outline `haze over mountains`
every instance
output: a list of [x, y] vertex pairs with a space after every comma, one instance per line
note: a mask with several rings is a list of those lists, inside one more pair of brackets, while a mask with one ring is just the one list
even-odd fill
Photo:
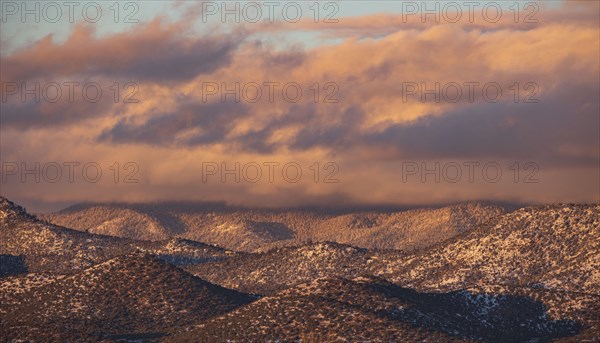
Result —
[[[478, 341], [501, 342], [594, 342], [600, 340], [600, 205], [541, 205], [512, 210], [493, 205], [463, 204], [436, 209], [334, 213], [314, 211], [279, 211], [206, 208], [110, 207], [106, 205], [79, 206], [38, 219], [5, 198], [0, 198], [0, 299], [1, 341], [163, 341], [184, 342], [311, 341], [433, 342]], [[193, 237], [212, 238], [202, 242]]]

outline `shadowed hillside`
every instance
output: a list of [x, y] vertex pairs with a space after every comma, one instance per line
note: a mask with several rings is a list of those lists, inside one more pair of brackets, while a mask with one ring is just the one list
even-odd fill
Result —
[[369, 278], [358, 278], [351, 280], [335, 278], [331, 279], [320, 279], [288, 289], [250, 304], [225, 315], [199, 323], [193, 331], [178, 334], [168, 341], [184, 342], [200, 338], [207, 342], [216, 337], [221, 341], [264, 341], [281, 339], [288, 341], [307, 339], [322, 341], [353, 340], [383, 342], [402, 342], [433, 341], [438, 342], [461, 341], [517, 342], [530, 341], [546, 341], [551, 339], [578, 335], [582, 325], [572, 320], [552, 319], [547, 315], [545, 304], [518, 294], [488, 294], [479, 289], [460, 290], [448, 293], [421, 293], [399, 287], [381, 280]]
[[130, 254], [113, 259], [67, 277], [59, 277], [3, 300], [2, 308], [3, 338], [28, 338], [36, 340], [73, 340], [108, 337], [119, 335], [153, 334], [162, 336], [168, 330], [186, 326], [193, 322], [229, 311], [252, 300], [249, 296], [208, 283], [154, 257], [140, 254]]

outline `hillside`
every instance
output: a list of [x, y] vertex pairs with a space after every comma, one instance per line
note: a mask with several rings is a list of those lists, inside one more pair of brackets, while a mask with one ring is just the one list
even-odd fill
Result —
[[348, 278], [361, 276], [366, 273], [370, 255], [369, 250], [335, 243], [329, 242], [325, 243], [318, 243], [297, 247], [288, 247], [277, 249], [264, 253], [237, 255], [233, 258], [211, 263], [199, 264], [187, 267], [188, 271], [199, 277], [220, 285], [248, 293], [269, 294], [303, 283], [309, 282], [318, 278], [339, 276]]
[[295, 209], [284, 210], [250, 209], [203, 203], [157, 203], [153, 204], [88, 204], [76, 205], [56, 213], [39, 215], [44, 219], [55, 224], [93, 233], [133, 239], [156, 240], [178, 237], [213, 244], [237, 251], [253, 252], [266, 251], [272, 248], [300, 244], [310, 241], [332, 241], [366, 248], [412, 250], [426, 247], [493, 220], [507, 211], [500, 206], [471, 203], [456, 205], [435, 209], [362, 211], [358, 210], [334, 211]]
[[408, 258], [383, 257], [371, 267], [374, 274], [406, 286], [422, 290], [452, 290], [479, 284], [512, 285], [533, 286], [543, 288], [587, 293], [600, 295], [600, 205], [554, 205], [524, 208], [502, 216], [496, 224], [482, 227], [468, 232], [431, 249], [423, 250]]
[[132, 250], [130, 240], [113, 237], [97, 235], [91, 235], [87, 233], [69, 229], [45, 222], [25, 212], [24, 209], [0, 196], [0, 254], [20, 260], [26, 270], [32, 272], [63, 272], [71, 270], [77, 270], [91, 266], [96, 263], [112, 258]]
[[[177, 237], [152, 241], [108, 236], [65, 228], [36, 218], [5, 198], [0, 198], [0, 319], [2, 340], [135, 342], [140, 341], [226, 341], [237, 342], [273, 340], [405, 342], [422, 341], [445, 342], [487, 341], [492, 342], [594, 342], [600, 340], [600, 276], [600, 205], [548, 205], [528, 207], [506, 213], [480, 217], [478, 205], [459, 205], [438, 209], [414, 210], [396, 213], [366, 212], [327, 214], [311, 212], [226, 211], [215, 205], [207, 212], [237, 221], [268, 237], [279, 237], [269, 244], [242, 235], [232, 246], [246, 242], [266, 252], [237, 252], [208, 243]], [[337, 242], [299, 242], [298, 236], [320, 233], [324, 239], [338, 227], [342, 238], [349, 232], [358, 232], [352, 239], [373, 237], [371, 230], [393, 224], [398, 227], [399, 241], [420, 235], [420, 228], [429, 234], [418, 239], [424, 243], [406, 250], [363, 248]], [[280, 236], [284, 218], [290, 223], [306, 221], [291, 239]], [[202, 216], [192, 204], [183, 216]], [[280, 222], [267, 222], [266, 215], [279, 217]], [[437, 237], [431, 230], [442, 232]]]
[[412, 254], [389, 250], [369, 250], [333, 243], [321, 243], [303, 246], [273, 249], [267, 253], [239, 255], [234, 258], [206, 264], [190, 266], [189, 271], [212, 282], [247, 292], [267, 294], [317, 278], [336, 275], [349, 278], [364, 275], [373, 275], [385, 278], [397, 284], [425, 291], [438, 290], [455, 290], [481, 285], [513, 285], [583, 292], [600, 295], [600, 205], [558, 205], [526, 208], [499, 217], [498, 222], [463, 233], [430, 249], [423, 249]]
[[[111, 337], [159, 337], [169, 330], [185, 326], [193, 322], [229, 311], [252, 300], [249, 296], [208, 283], [154, 257], [142, 254], [121, 256], [69, 276], [39, 282], [24, 292], [13, 293], [12, 298], [3, 302], [1, 311], [3, 326], [1, 336], [5, 338], [27, 338], [37, 340], [66, 340]], [[57, 330], [48, 331], [49, 326]], [[12, 280], [12, 286], [18, 281]]]
[[[210, 341], [216, 337], [224, 341], [240, 342], [251, 341], [285, 340], [336, 341], [410, 342], [431, 341], [437, 342], [478, 341], [544, 341], [578, 334], [582, 338], [586, 337], [580, 323], [547, 313], [544, 303], [522, 295], [518, 291], [496, 290], [497, 294], [490, 294], [481, 289], [469, 289], [446, 293], [420, 293], [400, 287], [379, 279], [361, 277], [352, 279], [332, 278], [319, 279], [291, 288], [261, 299], [227, 314], [200, 323], [191, 331], [177, 334], [167, 341], [183, 342], [194, 340]], [[555, 304], [565, 304], [574, 301], [571, 295], [542, 295], [538, 298], [553, 298]], [[599, 299], [576, 298], [578, 304], [586, 304], [594, 309], [599, 307], [592, 302]], [[592, 321], [594, 312], [590, 311], [584, 315], [587, 320]]]
[[288, 341], [333, 341], [340, 340], [366, 341], [375, 337], [384, 337], [392, 341], [420, 341], [428, 339], [438, 341], [448, 341], [448, 336], [437, 333], [430, 333], [425, 329], [413, 326], [396, 320], [396, 310], [406, 304], [385, 289], [387, 285], [382, 286], [369, 282], [352, 281], [343, 279], [319, 279], [264, 298], [230, 313], [199, 324], [192, 331], [180, 333], [166, 341], [187, 342], [198, 338], [206, 343], [216, 336], [221, 341], [245, 342], [250, 341], [265, 341], [281, 339]]
[[468, 203], [435, 209], [422, 209], [385, 213], [368, 212], [364, 213], [356, 213], [334, 217], [320, 223], [313, 233], [312, 239], [318, 241], [333, 241], [373, 249], [395, 249], [409, 251], [420, 248], [425, 248], [491, 221], [506, 212], [503, 208], [495, 206]]
[[171, 239], [153, 242], [148, 242], [88, 233], [55, 225], [39, 219], [27, 213], [24, 209], [0, 196], [0, 255], [3, 262], [0, 272], [4, 275], [27, 272], [45, 273], [49, 272], [62, 273], [76, 271], [124, 254], [136, 251], [144, 251], [155, 254], [176, 264], [187, 264], [215, 260], [231, 255], [232, 252], [212, 245], [180, 239]]

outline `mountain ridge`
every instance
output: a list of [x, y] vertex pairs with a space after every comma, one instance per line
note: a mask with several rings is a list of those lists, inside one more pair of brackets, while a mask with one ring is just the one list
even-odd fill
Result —
[[131, 204], [79, 205], [54, 213], [40, 215], [47, 221], [89, 232], [140, 240], [160, 240], [177, 237], [214, 244], [232, 250], [248, 252], [260, 252], [276, 247], [301, 244], [308, 241], [334, 241], [366, 248], [382, 248], [410, 250], [426, 247], [483, 223], [510, 210], [499, 206], [480, 203], [464, 203], [438, 208], [415, 209], [399, 211], [380, 210], [342, 211], [328, 213], [325, 209], [311, 211], [300, 209], [250, 209], [211, 203], [208, 208], [202, 207], [204, 203], [167, 203], [163, 206], [159, 204]]

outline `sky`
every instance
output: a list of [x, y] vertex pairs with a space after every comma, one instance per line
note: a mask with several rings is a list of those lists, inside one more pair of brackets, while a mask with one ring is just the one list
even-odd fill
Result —
[[471, 201], [517, 202], [522, 203], [600, 202], [600, 10], [598, 1], [371, 1], [203, 2], [197, 1], [79, 2], [0, 1], [0, 165], [1, 169], [0, 194], [34, 211], [51, 211], [79, 202], [223, 201], [239, 205], [264, 207], [388, 205], [432, 205]]

